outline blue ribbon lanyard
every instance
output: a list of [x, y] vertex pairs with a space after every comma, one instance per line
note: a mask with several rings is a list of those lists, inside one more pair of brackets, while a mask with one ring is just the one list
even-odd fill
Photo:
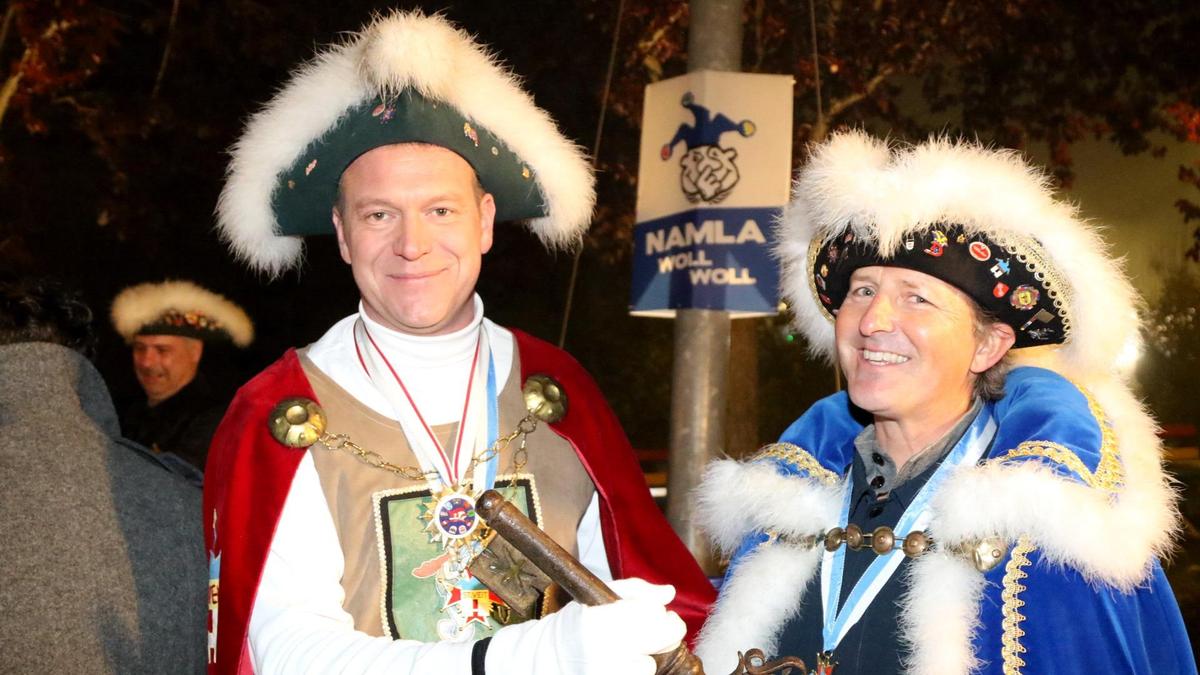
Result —
[[[839, 602], [847, 546], [840, 546], [833, 552], [825, 551], [822, 563], [821, 585], [823, 614], [823, 650], [832, 653], [852, 626], [855, 625], [904, 559], [902, 552], [895, 549], [876, 558], [856, 583], [839, 612]], [[931, 516], [927, 507], [938, 488], [958, 465], [975, 465], [986, 451], [996, 431], [991, 404], [985, 404], [970, 427], [902, 514], [895, 528], [897, 541], [915, 530], [925, 528]], [[852, 479], [847, 479], [839, 523], [848, 524], [852, 493]]]
[[[490, 347], [487, 356], [488, 360], [487, 383], [487, 400], [488, 420], [486, 440], [488, 449], [493, 446], [498, 438], [498, 405], [497, 386], [494, 361]], [[484, 490], [493, 488], [495, 483], [499, 461], [499, 453], [495, 453], [488, 461], [486, 466]]]

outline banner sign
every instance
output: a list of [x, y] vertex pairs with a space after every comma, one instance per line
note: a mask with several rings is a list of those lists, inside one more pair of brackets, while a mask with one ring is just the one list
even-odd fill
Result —
[[791, 76], [699, 71], [649, 85], [646, 90], [640, 155], [631, 310], [634, 315], [672, 317], [678, 308], [725, 310], [738, 317], [774, 314], [778, 302], [778, 265], [770, 256], [774, 224], [790, 193], [793, 81]]

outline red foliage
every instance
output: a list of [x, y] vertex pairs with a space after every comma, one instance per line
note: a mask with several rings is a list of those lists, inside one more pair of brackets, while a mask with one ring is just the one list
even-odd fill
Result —
[[1164, 107], [1173, 130], [1180, 139], [1193, 143], [1200, 143], [1200, 107], [1186, 101], [1178, 101]]
[[51, 1], [13, 0], [6, 11], [12, 18], [12, 25], [20, 42], [17, 49], [9, 51], [8, 81], [16, 80], [16, 88], [8, 105], [20, 111], [27, 129], [33, 134], [46, 131], [46, 119], [38, 110], [37, 101], [44, 97], [56, 99], [67, 95], [94, 74], [103, 63], [110, 49], [115, 45], [120, 23], [115, 14], [88, 0], [55, 0]]

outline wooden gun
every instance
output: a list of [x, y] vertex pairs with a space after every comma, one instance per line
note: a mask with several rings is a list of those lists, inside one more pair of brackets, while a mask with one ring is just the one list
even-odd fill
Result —
[[[491, 528], [577, 601], [585, 605], [600, 605], [616, 602], [620, 598], [602, 581], [548, 536], [524, 514], [494, 490], [488, 490], [477, 500], [476, 511]], [[656, 675], [704, 675], [703, 667], [699, 659], [681, 643], [672, 652], [654, 655], [657, 666]]]

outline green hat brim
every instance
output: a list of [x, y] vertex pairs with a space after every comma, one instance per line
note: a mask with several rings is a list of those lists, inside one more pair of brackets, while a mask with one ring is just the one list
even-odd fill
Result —
[[425, 143], [443, 147], [461, 156], [474, 170], [484, 190], [494, 196], [497, 210], [496, 221], [524, 220], [546, 216], [545, 202], [531, 169], [489, 130], [467, 119], [451, 106], [432, 101], [412, 90], [407, 90], [394, 97], [377, 97], [350, 109], [329, 132], [309, 145], [293, 164], [279, 177], [271, 199], [281, 235], [301, 236], [333, 233], [330, 211], [337, 197], [341, 175], [355, 159], [377, 147], [403, 143]]

